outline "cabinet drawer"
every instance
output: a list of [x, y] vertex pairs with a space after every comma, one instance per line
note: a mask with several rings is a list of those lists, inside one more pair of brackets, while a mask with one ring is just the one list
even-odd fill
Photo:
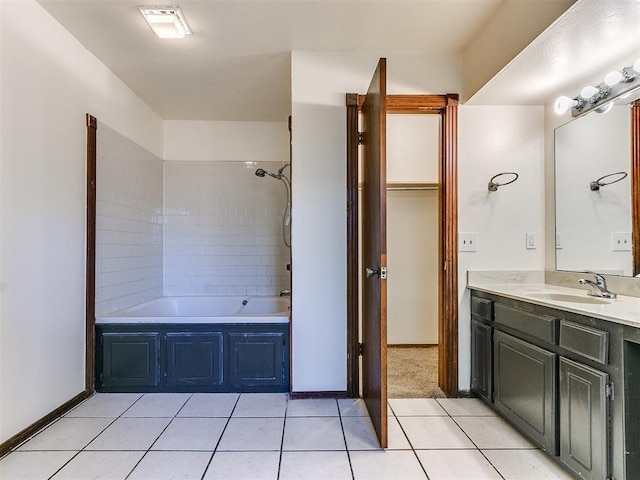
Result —
[[494, 306], [495, 318], [495, 323], [509, 327], [522, 333], [541, 340], [551, 344], [557, 344], [557, 319], [553, 317], [528, 312], [496, 303]]
[[493, 321], [493, 301], [479, 297], [471, 296], [471, 309], [472, 319], [480, 321], [490, 322]]
[[560, 334], [559, 345], [564, 349], [582, 356], [604, 365], [608, 364], [608, 356], [609, 336], [608, 332], [596, 329], [565, 320], [560, 320]]

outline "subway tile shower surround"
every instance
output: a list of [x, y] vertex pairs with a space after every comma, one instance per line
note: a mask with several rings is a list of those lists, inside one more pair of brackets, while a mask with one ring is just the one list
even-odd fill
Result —
[[243, 162], [198, 162], [166, 161], [165, 165], [164, 206], [164, 295], [277, 295], [281, 290], [289, 288], [289, 278], [286, 266], [289, 262], [289, 250], [283, 245], [282, 232], [283, 213], [286, 203], [286, 190], [279, 180], [268, 177], [261, 178], [254, 175], [256, 167], [275, 172], [283, 164], [275, 162], [252, 162], [248, 165]]
[[97, 181], [96, 256], [96, 316], [103, 315], [162, 296], [163, 259], [162, 254], [162, 211], [163, 165], [161, 159], [105, 125], [100, 124], [97, 130]]

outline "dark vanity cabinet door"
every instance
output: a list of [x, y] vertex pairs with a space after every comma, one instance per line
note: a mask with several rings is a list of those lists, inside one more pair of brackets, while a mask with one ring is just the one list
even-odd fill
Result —
[[218, 386], [223, 384], [223, 334], [219, 332], [185, 332], [183, 333], [167, 333], [165, 338], [166, 350], [166, 383], [168, 387], [195, 386]]
[[101, 337], [101, 358], [102, 364], [99, 368], [99, 376], [98, 380], [101, 387], [155, 387], [159, 385], [160, 375], [159, 371], [160, 343], [160, 332], [147, 332], [145, 333], [103, 333]]
[[495, 407], [505, 416], [542, 448], [552, 454], [557, 454], [556, 399], [556, 375], [557, 355], [541, 348], [497, 330], [494, 334], [494, 354], [495, 376], [494, 395]]
[[286, 342], [286, 333], [229, 333], [229, 365], [230, 369], [229, 380], [231, 387], [235, 390], [241, 391], [248, 387], [263, 387], [263, 391], [280, 391], [284, 385], [288, 385], [288, 363], [285, 357], [289, 350], [285, 348]]
[[606, 388], [609, 380], [607, 374], [568, 359], [561, 357], [559, 369], [560, 411], [560, 457], [562, 462], [582, 479], [599, 480], [608, 478], [608, 410]]
[[471, 390], [490, 404], [493, 400], [493, 356], [492, 327], [484, 323], [472, 319], [471, 326]]

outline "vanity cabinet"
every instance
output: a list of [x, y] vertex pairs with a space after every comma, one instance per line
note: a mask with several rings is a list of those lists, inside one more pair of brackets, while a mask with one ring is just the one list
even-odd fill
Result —
[[[635, 450], [639, 414], [626, 413], [623, 398], [640, 398], [640, 388], [624, 386], [623, 375], [630, 376], [630, 371], [640, 365], [640, 347], [630, 349], [627, 339], [640, 339], [640, 330], [620, 326], [600, 319], [483, 292], [472, 291], [471, 348], [471, 389], [502, 416], [578, 478], [589, 480], [630, 479], [637, 477], [629, 474], [629, 465], [635, 465], [635, 454], [625, 453], [625, 448]], [[635, 419], [631, 429], [625, 429], [625, 419]], [[625, 359], [628, 365], [623, 372], [623, 345], [627, 346]], [[620, 392], [621, 398], [613, 394], [615, 383]], [[627, 409], [637, 409], [626, 401]]]
[[472, 319], [471, 326], [471, 390], [486, 401], [492, 402], [493, 398], [493, 329], [491, 325], [493, 318], [493, 301], [476, 297], [472, 297], [471, 308]]

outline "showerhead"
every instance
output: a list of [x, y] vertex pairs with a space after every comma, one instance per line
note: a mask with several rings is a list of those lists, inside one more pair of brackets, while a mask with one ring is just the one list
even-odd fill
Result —
[[277, 179], [280, 180], [282, 179], [282, 175], [279, 171], [277, 174], [272, 173], [261, 168], [259, 168], [255, 171], [255, 175], [259, 177], [265, 177], [265, 175], [267, 175]]

